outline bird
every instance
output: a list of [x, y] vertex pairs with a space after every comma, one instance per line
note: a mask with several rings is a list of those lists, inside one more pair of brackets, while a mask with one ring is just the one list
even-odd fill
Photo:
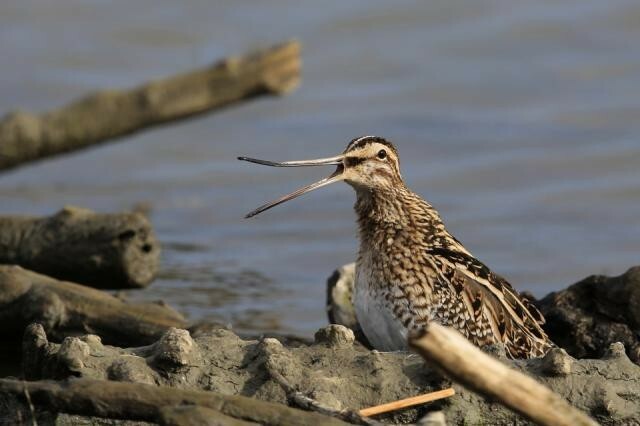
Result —
[[522, 296], [503, 278], [477, 259], [447, 230], [440, 215], [433, 206], [407, 187], [401, 175], [398, 151], [393, 143], [380, 136], [363, 136], [351, 140], [344, 151], [336, 156], [311, 160], [277, 162], [245, 157], [237, 159], [275, 167], [293, 167], [335, 165], [337, 170], [325, 178], [261, 206], [247, 214], [248, 218], [311, 191], [343, 180], [355, 190], [356, 200], [354, 207], [357, 216], [359, 243], [354, 288], [352, 297], [357, 319], [364, 334], [373, 348], [384, 352], [408, 350], [408, 336], [424, 329], [431, 321], [454, 328], [479, 348], [502, 343], [509, 358], [528, 358], [541, 357], [554, 346], [543, 329], [544, 317], [528, 298]]

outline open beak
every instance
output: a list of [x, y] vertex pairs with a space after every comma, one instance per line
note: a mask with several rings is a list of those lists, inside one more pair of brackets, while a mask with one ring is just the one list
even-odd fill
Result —
[[276, 167], [296, 167], [313, 166], [334, 165], [338, 166], [335, 172], [323, 179], [311, 184], [298, 189], [295, 191], [263, 205], [247, 214], [244, 218], [249, 218], [258, 214], [275, 206], [332, 183], [337, 182], [343, 179], [342, 175], [344, 170], [343, 160], [345, 155], [339, 155], [334, 157], [310, 160], [278, 162], [257, 159], [245, 157], [238, 157], [239, 160]]

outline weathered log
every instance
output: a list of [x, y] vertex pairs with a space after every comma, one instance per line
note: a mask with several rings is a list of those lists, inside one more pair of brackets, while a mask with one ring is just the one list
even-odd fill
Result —
[[265, 94], [280, 95], [293, 89], [299, 84], [301, 63], [299, 43], [292, 41], [245, 56], [228, 58], [212, 66], [154, 81], [132, 89], [122, 91], [112, 90], [95, 93], [59, 109], [38, 115], [21, 112], [13, 112], [0, 121], [0, 170], [7, 170], [32, 161], [83, 148], [130, 134], [148, 127], [196, 115], [224, 106]]
[[30, 382], [0, 378], [0, 394], [6, 394], [24, 400], [27, 394], [35, 409], [42, 408], [62, 412], [108, 418], [137, 420], [175, 424], [175, 407], [173, 413], [167, 412], [168, 407], [198, 406], [209, 409], [206, 413], [214, 415], [218, 412], [227, 417], [268, 425], [298, 425], [307, 424], [342, 425], [348, 424], [337, 419], [268, 402], [241, 396], [231, 396], [213, 392], [189, 390], [144, 384], [86, 379], [71, 379], [63, 382], [45, 381]]
[[114, 289], [146, 287], [157, 276], [160, 254], [160, 245], [148, 220], [141, 213], [99, 214], [89, 210], [72, 207], [66, 207], [51, 217], [37, 218], [18, 216], [0, 217], [0, 264], [13, 264], [63, 280], [72, 281], [93, 287]]
[[227, 416], [216, 410], [200, 406], [188, 405], [178, 405], [180, 406], [167, 407], [160, 409], [158, 417], [156, 421], [163, 426], [254, 426], [258, 426], [260, 423], [246, 421], [233, 417]]
[[532, 378], [509, 367], [477, 348], [453, 329], [432, 323], [421, 333], [410, 338], [410, 345], [423, 357], [455, 381], [483, 395], [496, 400], [540, 425], [555, 426], [593, 426], [598, 424], [580, 411], [570, 405], [560, 396]]
[[2, 338], [19, 338], [28, 324], [35, 322], [41, 323], [49, 334], [59, 340], [69, 335], [91, 333], [97, 334], [107, 342], [128, 346], [155, 342], [169, 327], [184, 327], [186, 322], [182, 316], [167, 306], [150, 303], [127, 303], [102, 291], [69, 282], [61, 281], [15, 266], [0, 265], [0, 334]]

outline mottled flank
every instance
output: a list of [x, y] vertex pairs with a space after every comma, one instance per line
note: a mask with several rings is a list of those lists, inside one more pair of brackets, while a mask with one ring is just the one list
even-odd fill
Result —
[[[366, 336], [373, 346], [381, 350], [405, 350], [408, 331], [417, 330], [432, 321], [455, 328], [479, 347], [502, 342], [511, 358], [528, 358], [543, 356], [553, 345], [541, 327], [544, 322], [542, 314], [524, 298], [519, 295], [509, 283], [475, 258], [446, 229], [437, 211], [420, 197], [407, 188], [400, 175], [397, 151], [391, 143], [379, 137], [364, 137], [352, 140], [346, 151], [345, 165], [354, 165], [344, 171], [345, 181], [354, 187], [357, 193], [356, 209], [359, 224], [360, 246], [356, 269], [356, 284], [354, 302], [358, 319]], [[349, 157], [360, 159], [349, 163]]]

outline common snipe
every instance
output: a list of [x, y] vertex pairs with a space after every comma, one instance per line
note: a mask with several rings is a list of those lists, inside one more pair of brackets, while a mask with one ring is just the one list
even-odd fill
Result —
[[528, 358], [542, 355], [553, 345], [541, 327], [544, 317], [527, 299], [521, 297], [506, 280], [491, 271], [447, 231], [437, 211], [419, 196], [407, 188], [400, 174], [398, 153], [393, 144], [381, 137], [365, 136], [351, 141], [343, 153], [334, 157], [301, 161], [274, 162], [243, 157], [239, 159], [265, 165], [281, 167], [336, 165], [337, 169], [330, 176], [262, 206], [247, 215], [251, 217], [279, 204], [331, 183], [344, 181], [355, 189], [357, 196], [355, 208], [358, 217], [360, 245], [356, 266], [354, 301], [357, 317], [365, 335], [374, 348], [385, 351], [406, 350], [408, 332], [420, 328], [433, 321], [453, 327], [478, 346], [500, 342], [504, 344], [508, 355], [515, 358]]

